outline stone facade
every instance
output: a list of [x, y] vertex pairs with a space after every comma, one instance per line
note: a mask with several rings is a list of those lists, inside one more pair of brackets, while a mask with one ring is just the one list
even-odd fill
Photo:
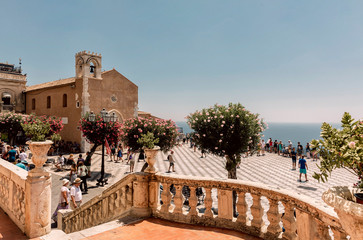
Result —
[[76, 54], [75, 59], [75, 77], [60, 80], [31, 86], [26, 88], [26, 113], [29, 114], [58, 116], [63, 118], [64, 128], [60, 134], [65, 141], [74, 141], [81, 143], [83, 151], [87, 150], [86, 141], [82, 139], [78, 124], [80, 117], [86, 113], [91, 111], [98, 113], [104, 108], [111, 113], [115, 113], [120, 121], [137, 116], [138, 94], [138, 87], [116, 70], [101, 71], [102, 63], [101, 65], [102, 58], [100, 54], [83, 51]]
[[0, 104], [0, 111], [9, 110], [7, 111], [24, 112], [25, 110], [25, 100], [24, 91], [26, 87], [26, 75], [21, 73], [21, 68], [19, 67], [15, 68], [13, 64], [0, 63], [0, 97], [1, 95]]

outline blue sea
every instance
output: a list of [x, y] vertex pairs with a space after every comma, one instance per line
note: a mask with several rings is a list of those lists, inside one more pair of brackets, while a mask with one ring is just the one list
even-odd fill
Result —
[[[321, 127], [322, 123], [268, 123], [268, 129], [263, 132], [264, 137], [261, 137], [266, 141], [271, 137], [273, 141], [276, 140], [281, 141], [285, 144], [287, 144], [289, 139], [292, 141], [293, 145], [295, 145], [299, 142], [305, 147], [306, 143], [310, 142], [313, 139], [319, 139], [320, 137]], [[186, 122], [176, 122], [177, 126], [183, 128], [183, 133], [189, 133], [193, 131], [187, 124]], [[332, 123], [332, 126], [336, 128], [340, 128], [340, 123]]]

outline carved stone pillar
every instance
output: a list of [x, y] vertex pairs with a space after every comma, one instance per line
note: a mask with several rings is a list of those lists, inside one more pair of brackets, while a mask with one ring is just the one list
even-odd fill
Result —
[[284, 205], [285, 209], [285, 212], [283, 217], [282, 220], [284, 229], [285, 227], [285, 232], [283, 233], [283, 237], [287, 239], [295, 240], [297, 239], [297, 235], [296, 233], [297, 227], [296, 220], [294, 214], [294, 210], [291, 205], [287, 204]]
[[253, 219], [251, 222], [251, 226], [255, 228], [257, 232], [260, 232], [262, 227], [264, 224], [262, 217], [263, 215], [263, 208], [261, 204], [260, 196], [255, 194], [251, 194], [253, 198], [253, 203], [251, 207], [251, 213], [253, 217]]
[[204, 215], [206, 217], [213, 217], [212, 207], [213, 201], [212, 197], [211, 196], [211, 188], [205, 188], [206, 192], [206, 196], [204, 200], [205, 206], [206, 207]]
[[232, 191], [230, 190], [224, 190], [218, 189], [218, 218], [229, 219], [227, 220], [232, 220], [233, 214], [233, 202]]
[[238, 195], [237, 209], [238, 213], [237, 222], [239, 222], [245, 224], [246, 224], [246, 220], [247, 214], [246, 216], [247, 206], [245, 196], [245, 192], [239, 192]]
[[147, 176], [137, 176], [137, 180], [133, 182], [133, 215], [140, 216], [138, 217], [143, 217], [150, 216], [149, 203], [148, 183], [148, 179]]
[[175, 207], [173, 213], [179, 214], [177, 213], [182, 213], [183, 202], [182, 187], [184, 186], [180, 185], [174, 185], [176, 192], [174, 197], [174, 201]]
[[270, 205], [270, 207], [267, 213], [268, 221], [269, 219], [270, 224], [268, 227], [267, 231], [271, 234], [277, 237], [279, 236], [281, 232], [281, 228], [279, 224], [281, 219], [280, 215], [278, 211], [278, 202], [277, 200], [269, 199]]
[[159, 202], [159, 196], [160, 192], [159, 181], [158, 183], [155, 179], [151, 179], [149, 183], [149, 206], [153, 212], [155, 212], [158, 206]]
[[161, 196], [163, 204], [161, 208], [161, 212], [164, 213], [169, 213], [169, 209], [171, 200], [170, 185], [172, 185], [168, 183], [164, 183], [163, 186], [163, 190]]
[[189, 206], [190, 206], [189, 216], [193, 216], [198, 214], [198, 213], [196, 208], [197, 204], [196, 187], [192, 186], [189, 186], [190, 190]]
[[25, 232], [29, 238], [34, 238], [42, 236], [50, 232], [51, 228], [51, 177], [48, 172], [44, 172], [41, 176], [39, 172], [34, 172], [30, 171], [26, 180], [25, 195]]
[[315, 231], [314, 225], [312, 223], [314, 222], [314, 218], [312, 216], [305, 212], [303, 212], [296, 208], [296, 214], [297, 230], [299, 239], [314, 239]]

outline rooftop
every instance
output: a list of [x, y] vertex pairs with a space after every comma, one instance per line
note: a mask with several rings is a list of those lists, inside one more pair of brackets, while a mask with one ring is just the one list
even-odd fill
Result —
[[0, 63], [0, 72], [4, 73], [8, 73], [13, 74], [22, 75], [22, 72], [21, 67], [15, 67], [15, 65], [13, 64], [4, 63]]

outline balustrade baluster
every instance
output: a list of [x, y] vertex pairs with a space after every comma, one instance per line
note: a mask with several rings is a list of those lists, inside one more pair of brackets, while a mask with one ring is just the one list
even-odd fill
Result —
[[205, 208], [206, 208], [205, 211], [204, 216], [207, 217], [213, 217], [212, 206], [213, 202], [211, 194], [211, 188], [205, 188], [206, 192], [206, 195], [204, 200]]
[[280, 235], [282, 229], [281, 228], [279, 224], [281, 218], [278, 209], [278, 201], [273, 199], [268, 199], [269, 201], [270, 206], [268, 211], [267, 214], [268, 219], [270, 223], [267, 230], [269, 233], [277, 237]]
[[130, 183], [126, 185], [128, 186], [128, 188], [126, 194], [126, 209], [128, 209], [132, 207], [133, 205], [133, 190], [132, 185], [134, 184]]
[[172, 185], [168, 183], [164, 183], [163, 186], [163, 190], [161, 196], [163, 204], [161, 207], [161, 212], [164, 213], [169, 213], [169, 209], [172, 195], [171, 196], [170, 189], [170, 185]]
[[123, 186], [121, 189], [121, 200], [120, 198], [121, 206], [122, 210], [125, 210], [126, 208], [126, 186]]
[[238, 195], [237, 209], [238, 213], [237, 222], [240, 222], [244, 224], [244, 225], [246, 224], [246, 220], [247, 216], [246, 213], [247, 209], [247, 205], [245, 197], [245, 192], [239, 192]]
[[253, 217], [253, 219], [251, 222], [251, 226], [259, 230], [261, 230], [261, 229], [264, 224], [262, 217], [263, 215], [263, 208], [261, 204], [261, 200], [259, 195], [253, 194], [251, 194], [253, 199], [253, 203], [251, 207], [251, 213]]
[[288, 204], [286, 204], [284, 205], [285, 209], [284, 215], [282, 218], [283, 226], [285, 230], [284, 234], [283, 232], [283, 237], [290, 240], [296, 240], [297, 238], [296, 230], [297, 230], [296, 220], [294, 214], [294, 209]]
[[[315, 224], [315, 226], [314, 228], [316, 229], [313, 240], [330, 239], [329, 230], [328, 226], [326, 225], [322, 222], [320, 220], [314, 219], [314, 223], [310, 223], [313, 224]], [[313, 229], [312, 227], [311, 229]]]
[[189, 186], [190, 190], [190, 194], [189, 203], [190, 209], [189, 214], [190, 216], [197, 215], [198, 213], [196, 208], [197, 204], [196, 187], [192, 186]]
[[183, 202], [184, 198], [183, 200], [182, 189], [182, 185], [174, 185], [176, 193], [175, 192], [174, 201], [175, 207], [173, 213], [182, 213]]

